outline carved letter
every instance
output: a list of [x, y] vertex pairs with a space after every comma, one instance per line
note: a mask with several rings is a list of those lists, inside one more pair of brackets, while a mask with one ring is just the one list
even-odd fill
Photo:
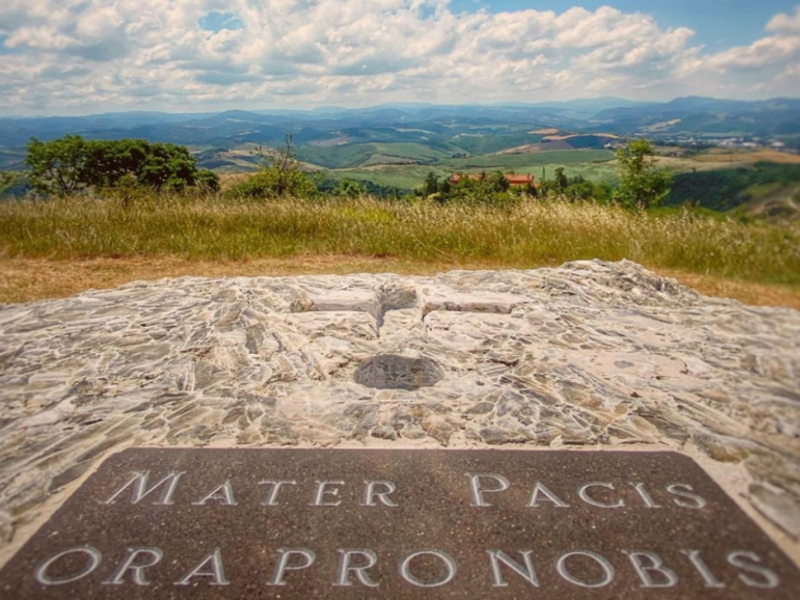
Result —
[[638, 483], [630, 482], [630, 485], [634, 486], [637, 492], [644, 502], [647, 508], [663, 508], [655, 502], [644, 487], [646, 485], [643, 483]]
[[317, 488], [314, 502], [309, 506], [337, 506], [341, 504], [341, 500], [323, 502], [323, 498], [325, 494], [329, 494], [332, 496], [338, 496], [339, 492], [339, 488], [326, 489], [327, 486], [332, 485], [344, 485], [345, 481], [322, 481], [316, 480]]
[[[438, 550], [430, 550], [426, 551], [419, 551], [408, 556], [399, 563], [399, 573], [404, 579], [415, 586], [429, 588], [438, 587], [449, 583], [455, 576], [457, 571], [457, 567], [453, 558], [446, 553]], [[439, 581], [431, 582], [424, 582], [410, 573], [409, 564], [415, 557], [426, 555], [438, 557], [444, 563], [447, 568], [447, 575]]]
[[587, 492], [588, 488], [595, 487], [602, 487], [615, 490], [615, 488], [612, 483], [593, 482], [584, 485], [579, 488], [578, 493], [581, 499], [590, 505], [602, 508], [618, 508], [624, 506], [624, 501], [620, 500], [613, 504], [603, 504], [591, 498]]
[[[644, 551], [630, 551], [622, 550], [628, 556], [636, 571], [642, 583], [640, 587], [649, 588], [661, 588], [672, 587], [678, 582], [678, 578], [674, 572], [663, 564], [663, 560], [655, 553]], [[650, 573], [658, 573], [663, 576], [664, 581], [660, 582], [656, 582]], [[645, 560], [650, 564], [645, 564]]]
[[[673, 501], [676, 505], [687, 508], [696, 509], [704, 508], [707, 504], [706, 500], [696, 494], [690, 492], [694, 491], [690, 485], [678, 483], [676, 484], [672, 484], [667, 487], [667, 491], [673, 495], [692, 500], [692, 502], [688, 502], [678, 499], [674, 499]], [[688, 492], [684, 490], [689, 490]]]
[[520, 552], [523, 557], [525, 565], [524, 567], [510, 557], [504, 552], [500, 550], [487, 550], [486, 553], [490, 556], [491, 566], [494, 578], [493, 587], [505, 587], [509, 585], [503, 578], [500, 567], [500, 561], [535, 587], [539, 587], [538, 579], [533, 564], [531, 556], [532, 552], [531, 550]]
[[[144, 569], [151, 567], [158, 563], [163, 557], [162, 551], [158, 548], [129, 548], [127, 556], [115, 571], [111, 578], [103, 583], [107, 584], [120, 585], [124, 583], [124, 579], [127, 571], [131, 571], [133, 582], [138, 585], [143, 586], [149, 584], [144, 575]], [[133, 564], [139, 555], [150, 556], [146, 563], [142, 564]]]
[[171, 472], [160, 481], [149, 488], [147, 486], [150, 471], [144, 471], [142, 472], [135, 472], [130, 480], [105, 501], [100, 503], [107, 504], [112, 504], [121, 493], [130, 486], [133, 485], [131, 504], [136, 504], [152, 492], [161, 486], [167, 484], [162, 491], [159, 500], [153, 504], [172, 505], [172, 496], [180, 478], [185, 472]]
[[259, 482], [259, 485], [267, 485], [271, 486], [268, 493], [267, 499], [261, 504], [265, 506], [273, 506], [277, 505], [277, 496], [282, 485], [295, 485], [298, 483], [293, 480], [289, 481], [281, 480], [274, 481], [267, 480]]
[[748, 575], [740, 573], [738, 576], [740, 580], [750, 587], [766, 589], [773, 589], [778, 587], [780, 583], [779, 577], [772, 571], [764, 567], [745, 561], [748, 559], [756, 563], [761, 563], [760, 557], [753, 552], [745, 551], [736, 551], [728, 554], [727, 560], [730, 564], [747, 572], [759, 575], [763, 580], [754, 579]]
[[532, 493], [530, 501], [528, 505], [530, 507], [538, 507], [539, 495], [542, 494], [547, 500], [551, 502], [557, 507], [563, 508], [567, 508], [570, 506], [561, 499], [542, 483], [536, 482], [535, 486]]
[[[385, 506], [395, 507], [399, 505], [388, 498], [389, 494], [395, 492], [396, 488], [395, 484], [389, 481], [365, 481], [366, 486], [364, 503], [361, 506], [376, 506], [376, 498], [380, 499], [380, 500]], [[387, 490], [382, 492], [375, 492], [375, 486], [383, 486]]]
[[221, 501], [222, 505], [233, 506], [237, 505], [237, 503], [234, 499], [233, 490], [229, 479], [213, 491], [200, 501], [192, 503], [194, 505], [204, 505], [209, 501]]
[[[506, 490], [510, 487], [510, 483], [508, 479], [501, 475], [497, 474], [476, 474], [466, 473], [465, 475], [470, 478], [470, 483], [472, 492], [473, 500], [472, 506], [481, 507], [493, 506], [484, 499], [484, 493], [499, 492]], [[491, 488], [483, 488], [481, 482], [481, 478], [493, 478], [499, 487]]]
[[[213, 552], [207, 556], [187, 575], [174, 585], [190, 585], [191, 579], [195, 577], [212, 577], [210, 585], [225, 586], [230, 583], [225, 576], [220, 549], [216, 547]], [[211, 570], [202, 570], [208, 566]]]
[[[279, 549], [279, 559], [272, 579], [269, 585], [278, 586], [287, 585], [284, 579], [285, 571], [294, 571], [303, 569], [312, 565], [315, 560], [315, 553], [311, 550], [299, 548], [301, 549]], [[292, 555], [300, 556], [303, 560], [301, 564], [289, 565], [289, 561]]]
[[[370, 587], [377, 587], [380, 585], [372, 581], [366, 571], [377, 563], [377, 556], [373, 551], [365, 549], [348, 550], [338, 549], [340, 557], [338, 568], [336, 586], [351, 586], [352, 584], [349, 579], [349, 572], [354, 572], [359, 581], [364, 585]], [[367, 564], [360, 566], [350, 566], [350, 561], [352, 556], [360, 556], [366, 558]]]
[[[614, 580], [615, 572], [613, 565], [600, 555], [590, 551], [574, 551], [563, 555], [557, 560], [557, 571], [564, 579], [572, 583], [581, 587], [592, 588], [598, 588], [606, 586]], [[592, 583], [581, 580], [576, 577], [569, 572], [566, 567], [566, 560], [573, 556], [584, 556], [590, 558], [599, 564], [604, 572], [604, 576], [600, 581]]]
[[704, 579], [705, 587], [710, 588], [723, 588], [725, 587], [724, 583], [720, 582], [711, 571], [700, 556], [700, 552], [697, 550], [680, 550], [680, 552], [688, 557], [694, 566]]
[[[65, 550], [59, 553], [39, 565], [35, 571], [35, 579], [40, 583], [47, 586], [51, 586], [71, 583], [79, 580], [85, 577], [94, 571], [100, 564], [103, 555], [95, 548], [88, 546]], [[70, 576], [56, 579], [50, 577], [47, 573], [48, 568], [62, 557], [75, 553], [81, 553], [88, 556], [88, 561], [85, 567], [79, 572]]]

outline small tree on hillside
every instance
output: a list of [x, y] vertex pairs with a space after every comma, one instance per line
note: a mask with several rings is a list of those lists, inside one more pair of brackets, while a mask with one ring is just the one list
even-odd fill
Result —
[[332, 191], [335, 196], [346, 198], [356, 198], [367, 195], [367, 189], [362, 183], [348, 178], [344, 178], [338, 183], [337, 187]]
[[318, 189], [312, 178], [301, 169], [293, 148], [293, 137], [290, 133], [285, 135], [283, 147], [277, 149], [258, 147], [255, 154], [260, 157], [261, 164], [258, 172], [230, 190], [235, 195], [240, 195], [265, 198], [284, 197], [307, 198], [317, 195]]
[[436, 194], [440, 191], [439, 180], [435, 173], [429, 172], [426, 178], [425, 183], [423, 189], [423, 195], [427, 197]]
[[658, 205], [666, 198], [670, 191], [671, 183], [671, 177], [669, 173], [656, 167], [654, 158], [655, 153], [651, 145], [647, 140], [642, 139], [630, 142], [624, 147], [617, 151], [618, 168], [620, 177], [620, 183], [614, 194], [614, 199], [626, 207], [644, 210]]
[[565, 173], [565, 168], [561, 167], [555, 169], [555, 181], [554, 179], [555, 188], [560, 192], [564, 192], [569, 185], [569, 181]]

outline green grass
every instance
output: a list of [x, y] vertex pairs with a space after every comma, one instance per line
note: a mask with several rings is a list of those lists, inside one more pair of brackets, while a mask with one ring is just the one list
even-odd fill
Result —
[[614, 152], [606, 150], [560, 150], [526, 154], [500, 154], [486, 155], [457, 159], [447, 159], [442, 163], [456, 169], [472, 170], [482, 168], [488, 169], [525, 168], [535, 168], [543, 165], [556, 164], [568, 165], [581, 163], [609, 161], [613, 160], [615, 156]]
[[372, 142], [329, 147], [301, 146], [296, 149], [298, 158], [309, 163], [331, 169], [348, 168], [362, 166], [369, 162], [375, 162], [373, 157], [380, 156], [390, 157], [390, 161], [399, 160], [411, 160], [421, 162], [427, 162], [447, 158], [461, 151], [458, 147], [440, 144], [435, 147], [428, 145], [411, 142], [391, 143]]
[[[450, 167], [439, 165], [377, 165], [370, 168], [360, 167], [353, 169], [330, 170], [327, 175], [338, 179], [346, 177], [358, 180], [372, 181], [380, 185], [395, 187], [411, 190], [421, 187], [428, 173], [432, 172], [441, 178], [447, 178], [458, 170]], [[504, 172], [513, 171], [520, 173], [529, 173], [535, 176], [537, 180], [542, 180], [543, 168], [548, 179], [552, 179], [556, 168], [563, 167], [567, 176], [572, 177], [580, 175], [591, 181], [615, 183], [619, 180], [615, 162], [606, 162], [598, 163], [584, 162], [571, 164], [557, 163], [535, 164], [519, 166], [504, 166], [489, 168], [464, 169], [469, 172], [493, 171], [499, 169]]]
[[334, 170], [327, 173], [329, 176], [340, 179], [345, 177], [363, 181], [370, 181], [383, 186], [394, 187], [405, 190], [411, 190], [421, 187], [428, 173], [433, 172], [441, 178], [449, 177], [453, 172], [453, 170], [432, 165], [382, 165], [369, 168], [362, 168]]
[[438, 204], [428, 201], [387, 203], [367, 198], [353, 201], [321, 200], [286, 200], [243, 203], [224, 200], [217, 196], [183, 197], [143, 197], [128, 208], [119, 200], [69, 198], [47, 202], [9, 202], [0, 204], [0, 256], [63, 259], [94, 257], [178, 257], [191, 259], [220, 260], [294, 256], [337, 255], [393, 257], [416, 261], [490, 261], [510, 267], [525, 268], [579, 259], [633, 260], [653, 268], [661, 267], [762, 283], [781, 283], [800, 287], [800, 230], [764, 224], [746, 224], [675, 211], [658, 214], [637, 214], [618, 208], [585, 203], [527, 201], [511, 208]]
[[453, 137], [450, 141], [461, 149], [460, 152], [465, 152], [476, 155], [492, 153], [519, 146], [541, 142], [543, 136], [524, 133], [507, 134], [506, 135], [495, 133], [488, 135], [460, 135]]

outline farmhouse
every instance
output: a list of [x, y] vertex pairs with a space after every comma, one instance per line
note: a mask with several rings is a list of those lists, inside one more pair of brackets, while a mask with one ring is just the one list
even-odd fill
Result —
[[[532, 186], [536, 185], [534, 176], [530, 174], [523, 175], [519, 174], [505, 174], [505, 177], [511, 186]], [[456, 173], [450, 177], [449, 182], [451, 184], [456, 184], [465, 176], [470, 179], [482, 181], [486, 179], [487, 173], [462, 175], [463, 174]]]

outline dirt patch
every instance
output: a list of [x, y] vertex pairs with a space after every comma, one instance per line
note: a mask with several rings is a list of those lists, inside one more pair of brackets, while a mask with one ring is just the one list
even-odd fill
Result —
[[[244, 261], [193, 261], [172, 257], [120, 259], [103, 258], [61, 261], [45, 259], [0, 258], [0, 302], [16, 303], [71, 296], [90, 289], [109, 289], [132, 281], [193, 276], [214, 278], [244, 276], [248, 277], [391, 272], [406, 275], [429, 275], [454, 270], [483, 270], [533, 268], [556, 265], [512, 265], [488, 261], [451, 262], [423, 262], [389, 258], [338, 256], [301, 256], [282, 259], [259, 259]], [[800, 289], [787, 286], [758, 284], [681, 271], [648, 267], [660, 274], [675, 278], [683, 284], [711, 296], [733, 298], [750, 305], [783, 306], [800, 310]]]
[[737, 152], [713, 151], [698, 156], [693, 159], [700, 162], [731, 163], [744, 163], [748, 164], [760, 162], [768, 162], [786, 164], [800, 164], [800, 155], [784, 152], [768, 150], [749, 152]]
[[498, 154], [510, 155], [517, 154], [529, 154], [553, 151], [562, 150], [574, 150], [567, 142], [544, 142], [542, 143], [531, 144], [510, 148], [497, 153]]
[[559, 130], [554, 128], [542, 128], [544, 129], [539, 129], [527, 132], [530, 135], [555, 135], [559, 133]]
[[623, 138], [615, 134], [609, 133], [585, 133], [583, 134], [575, 134], [565, 135], [559, 136], [555, 135], [545, 138], [545, 141], [568, 141], [571, 139], [588, 137], [607, 138], [611, 140], [619, 140]]
[[686, 286], [691, 287], [708, 296], [732, 298], [749, 305], [762, 306], [782, 306], [800, 310], [800, 290], [790, 286], [774, 285], [769, 285], [725, 279], [708, 275], [665, 269], [653, 269], [660, 274], [677, 279], [681, 283]]

